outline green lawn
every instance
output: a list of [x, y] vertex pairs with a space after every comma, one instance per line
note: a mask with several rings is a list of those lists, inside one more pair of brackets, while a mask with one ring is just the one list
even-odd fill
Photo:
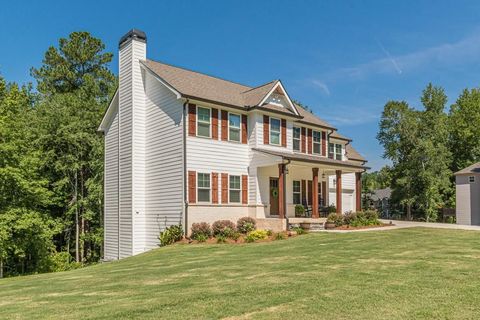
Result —
[[267, 243], [236, 245], [178, 245], [158, 249], [145, 254], [118, 262], [107, 263], [69, 272], [46, 274], [0, 280], [0, 319], [132, 319], [200, 319], [354, 319], [480, 319], [480, 232], [415, 228], [383, 231], [342, 234], [320, 233]]

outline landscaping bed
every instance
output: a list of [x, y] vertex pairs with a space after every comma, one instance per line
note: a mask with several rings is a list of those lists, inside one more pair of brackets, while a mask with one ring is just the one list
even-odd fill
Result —
[[365, 210], [367, 211], [351, 212], [347, 213], [344, 215], [340, 214], [332, 213], [328, 216], [325, 225], [325, 229], [346, 230], [364, 229], [373, 228], [383, 227], [387, 226], [391, 226], [394, 224], [386, 224], [382, 223], [379, 219], [378, 212], [373, 210]]

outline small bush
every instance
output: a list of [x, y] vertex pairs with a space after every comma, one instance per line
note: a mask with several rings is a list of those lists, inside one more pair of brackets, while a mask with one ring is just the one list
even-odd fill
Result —
[[267, 232], [267, 236], [272, 236], [273, 233], [272, 230], [268, 229], [265, 231]]
[[208, 238], [205, 234], [199, 233], [201, 234], [197, 234], [195, 240], [196, 240], [201, 243], [205, 242], [209, 239]]
[[344, 219], [343, 215], [341, 215], [334, 213], [330, 213], [327, 218], [328, 223], [329, 222], [332, 222], [338, 227], [343, 225], [344, 223]]
[[254, 241], [257, 239], [254, 239], [256, 238], [250, 235], [247, 235], [245, 238], [245, 242], [250, 243], [256, 242]]
[[213, 233], [216, 237], [220, 235], [226, 237], [233, 232], [236, 228], [235, 224], [232, 221], [228, 220], [217, 220], [219, 221], [215, 221], [212, 225], [212, 229]]
[[306, 232], [303, 228], [299, 227], [296, 227], [292, 228], [292, 231], [296, 232], [297, 236], [298, 235], [306, 234]]
[[266, 230], [256, 230], [248, 233], [247, 237], [251, 237], [255, 240], [253, 241], [257, 240], [266, 239], [268, 236], [268, 231]]
[[241, 234], [238, 232], [234, 232], [228, 237], [231, 239], [235, 241], [236, 241], [240, 238]]
[[346, 213], [343, 219], [344, 220], [344, 224], [349, 225], [357, 219], [357, 213], [355, 212], [349, 212], [347, 213]]
[[336, 213], [336, 206], [332, 205], [331, 205], [327, 207], [326, 206], [326, 211], [329, 213]]
[[285, 239], [285, 235], [284, 234], [280, 232], [281, 233], [276, 233], [275, 236], [275, 240], [281, 240]]
[[49, 256], [50, 262], [50, 271], [55, 272], [66, 271], [76, 269], [81, 267], [81, 263], [74, 262], [69, 252], [56, 252]]
[[181, 224], [179, 225], [174, 225], [166, 228], [164, 231], [160, 232], [159, 238], [160, 242], [160, 246], [166, 246], [174, 243], [175, 242], [180, 241], [183, 237], [183, 229]]
[[226, 243], [226, 237], [222, 235], [219, 235], [215, 238], [217, 239], [217, 243]]
[[202, 223], [193, 223], [191, 229], [191, 238], [195, 240], [199, 240], [198, 237], [204, 237], [208, 239], [212, 234], [212, 230], [210, 224], [209, 224], [205, 222], [200, 222]]
[[237, 231], [241, 233], [246, 234], [256, 229], [256, 220], [250, 217], [241, 217], [237, 222]]

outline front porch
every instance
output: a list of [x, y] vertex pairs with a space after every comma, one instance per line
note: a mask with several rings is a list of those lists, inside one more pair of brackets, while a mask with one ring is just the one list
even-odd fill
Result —
[[[302, 222], [324, 223], [328, 214], [333, 211], [341, 215], [348, 211], [361, 211], [361, 173], [365, 170], [361, 167], [342, 164], [338, 164], [323, 157], [316, 157], [319, 161], [307, 161], [293, 157], [289, 158], [267, 154], [265, 155], [259, 153], [257, 157], [258, 166], [250, 169], [256, 178], [257, 192], [256, 191], [257, 202], [262, 204], [257, 211], [257, 218], [274, 218], [283, 219], [288, 218], [288, 224], [294, 224]], [[296, 207], [303, 207], [305, 212], [302, 216]]]

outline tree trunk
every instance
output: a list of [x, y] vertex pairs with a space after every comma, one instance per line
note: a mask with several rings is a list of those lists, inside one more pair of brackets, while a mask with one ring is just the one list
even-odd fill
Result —
[[3, 277], [3, 258], [0, 257], [0, 279], [4, 278]]
[[412, 220], [411, 213], [411, 205], [409, 204], [407, 204], [407, 220], [410, 221]]

